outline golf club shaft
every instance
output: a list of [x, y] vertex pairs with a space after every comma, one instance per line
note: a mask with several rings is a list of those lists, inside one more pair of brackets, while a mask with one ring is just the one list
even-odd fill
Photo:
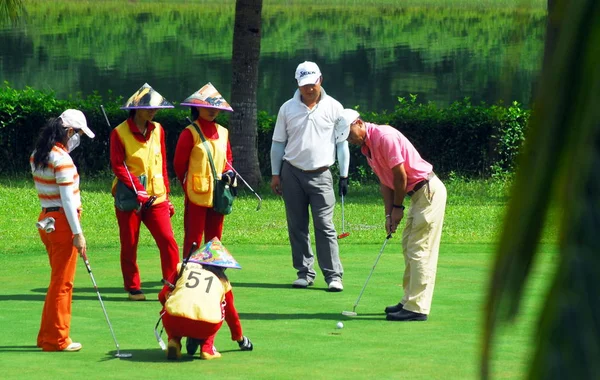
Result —
[[254, 193], [254, 194], [258, 199], [262, 201], [262, 199], [258, 194], [245, 180], [233, 166], [228, 160], [227, 162], [228, 164], [231, 168], [236, 174], [237, 177], [240, 178], [240, 179], [250, 191]]
[[388, 234], [378, 255], [371, 270], [355, 303], [353, 307], [354, 312], [362, 296], [371, 277], [380, 258], [384, 250], [387, 243], [392, 236], [391, 232], [390, 234]]
[[120, 354], [120, 349], [119, 344], [116, 338], [112, 325], [110, 321], [104, 304], [94, 277], [86, 254], [82, 254], [83, 259], [87, 270], [89, 274], [100, 303], [106, 320], [108, 325], [116, 347], [117, 351], [117, 355]]
[[344, 205], [344, 196], [342, 193], [341, 198], [342, 216], [342, 233], [345, 233], [345, 222]]
[[177, 283], [177, 282], [182, 275], [189, 260], [192, 254], [196, 249], [197, 247], [197, 243], [193, 242], [189, 251], [186, 256], [182, 262], [179, 273], [178, 274], [174, 281], [173, 288]]
[[103, 105], [100, 105], [102, 112], [109, 128], [112, 128], [106, 113], [104, 108]]

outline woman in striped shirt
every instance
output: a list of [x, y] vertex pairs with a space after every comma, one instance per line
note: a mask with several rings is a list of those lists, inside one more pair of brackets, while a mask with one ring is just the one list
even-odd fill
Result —
[[83, 345], [72, 341], [69, 335], [70, 329], [72, 291], [78, 253], [82, 255], [86, 253], [86, 241], [79, 220], [81, 205], [79, 186], [79, 176], [69, 152], [79, 145], [82, 132], [93, 139], [94, 133], [88, 128], [85, 117], [81, 111], [70, 109], [64, 112], [57, 118], [51, 119], [42, 130], [30, 159], [30, 163], [34, 181], [42, 209], [39, 218], [40, 222], [54, 220], [54, 228], [40, 228], [39, 233], [48, 253], [51, 270], [51, 275], [42, 315], [40, 329], [37, 339], [37, 346], [46, 351], [79, 351]]

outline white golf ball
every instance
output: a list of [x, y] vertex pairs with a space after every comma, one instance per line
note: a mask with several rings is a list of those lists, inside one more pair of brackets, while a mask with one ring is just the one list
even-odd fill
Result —
[[336, 327], [337, 329], [341, 329], [345, 326], [344, 325], [340, 320], [339, 322], [337, 322]]

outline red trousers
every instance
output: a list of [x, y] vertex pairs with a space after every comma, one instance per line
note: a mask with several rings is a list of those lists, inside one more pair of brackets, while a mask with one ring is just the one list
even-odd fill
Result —
[[215, 211], [210, 207], [198, 206], [189, 201], [186, 196], [185, 204], [184, 219], [184, 236], [183, 257], [185, 258], [189, 253], [193, 242], [196, 242], [200, 247], [203, 235], [205, 243], [216, 237], [220, 240], [222, 236], [224, 215]]
[[216, 324], [203, 321], [198, 321], [182, 317], [172, 316], [165, 312], [162, 318], [162, 322], [169, 340], [173, 339], [180, 342], [182, 337], [194, 338], [202, 341], [201, 352], [207, 352], [214, 355], [213, 348], [214, 341], [216, 334], [222, 325], [222, 321]]
[[37, 339], [37, 346], [46, 351], [60, 351], [66, 348], [72, 342], [70, 338], [71, 307], [73, 287], [78, 253], [73, 244], [73, 235], [64, 212], [61, 210], [40, 214], [38, 221], [50, 216], [55, 219], [55, 231], [47, 233], [43, 230], [38, 230], [42, 241], [47, 249], [51, 270], [50, 283], [48, 287], [42, 314], [40, 328]]
[[177, 269], [177, 265], [179, 261], [179, 252], [177, 244], [175, 240], [170, 219], [168, 201], [153, 205], [148, 209], [140, 212], [132, 211], [126, 212], [116, 209], [116, 215], [119, 227], [120, 240], [121, 246], [120, 256], [121, 260], [121, 268], [124, 281], [124, 287], [126, 291], [141, 290], [141, 283], [139, 269], [137, 263], [137, 249], [139, 238], [140, 227], [142, 222], [144, 223], [155, 240], [160, 253], [162, 275], [165, 279]]

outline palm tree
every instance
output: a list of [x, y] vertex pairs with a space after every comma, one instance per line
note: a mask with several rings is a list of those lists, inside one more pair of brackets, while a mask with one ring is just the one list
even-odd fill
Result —
[[596, 0], [549, 0], [548, 38], [542, 74], [530, 122], [530, 128], [520, 161], [491, 280], [486, 310], [482, 368], [482, 378], [488, 379], [493, 336], [498, 323], [512, 320], [518, 313], [525, 283], [530, 272], [547, 211], [552, 200], [562, 209], [559, 249], [560, 263], [540, 316], [536, 350], [529, 371], [530, 379], [596, 379], [600, 373], [600, 282], [600, 127], [600, 71], [597, 64], [600, 59], [600, 2]]
[[257, 150], [257, 104], [258, 66], [260, 53], [262, 0], [236, 0], [236, 6], [232, 58], [232, 72], [231, 105], [234, 110], [230, 120], [229, 127], [232, 135], [231, 144], [236, 162], [236, 169], [254, 188], [260, 184], [261, 178]]
[[17, 22], [21, 16], [25, 13], [25, 9], [21, 0], [0, 0], [0, 23], [4, 22], [9, 21], [13, 23]]

